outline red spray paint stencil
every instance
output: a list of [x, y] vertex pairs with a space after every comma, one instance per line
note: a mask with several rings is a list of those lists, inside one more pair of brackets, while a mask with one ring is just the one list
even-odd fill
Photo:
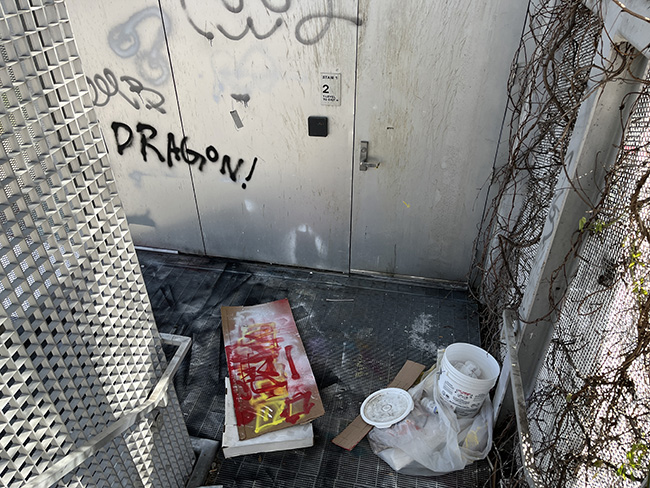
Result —
[[222, 327], [239, 436], [240, 440], [248, 439], [294, 425], [308, 422], [325, 414], [314, 376], [293, 318], [288, 299], [247, 307], [221, 307]]

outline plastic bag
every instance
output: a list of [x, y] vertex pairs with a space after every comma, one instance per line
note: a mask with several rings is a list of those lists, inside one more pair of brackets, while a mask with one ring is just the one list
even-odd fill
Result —
[[493, 422], [492, 404], [488, 397], [475, 417], [458, 417], [440, 398], [438, 390], [438, 368], [432, 372], [420, 383], [409, 390], [415, 405], [413, 411], [405, 419], [389, 428], [385, 429], [374, 428], [369, 434], [369, 441], [374, 453], [386, 462], [397, 472], [408, 475], [427, 476], [439, 475], [462, 469], [473, 462], [485, 458], [491, 449]]

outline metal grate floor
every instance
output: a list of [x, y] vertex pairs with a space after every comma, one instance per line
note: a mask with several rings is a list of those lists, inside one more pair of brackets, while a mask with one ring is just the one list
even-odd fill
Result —
[[430, 365], [434, 363], [438, 347], [461, 341], [479, 344], [478, 309], [463, 291], [441, 289], [397, 281], [229, 261], [223, 259], [147, 252], [138, 252], [139, 258], [159, 331], [189, 336], [193, 339], [191, 352], [176, 376], [175, 385], [190, 435], [220, 440], [224, 421], [224, 377], [227, 372], [221, 332], [220, 307], [224, 305], [251, 305], [288, 298], [321, 393], [326, 415], [314, 421], [315, 446], [308, 449], [244, 456], [225, 460], [221, 454], [217, 458], [218, 465], [209, 482], [226, 487], [331, 487], [350, 488], [395, 487], [405, 488], [480, 487], [490, 474], [486, 463], [476, 463], [463, 471], [440, 477], [414, 477], [397, 474], [373, 453], [366, 438], [349, 452], [331, 443], [332, 439], [354, 419], [362, 402], [370, 393], [387, 385], [407, 359]]

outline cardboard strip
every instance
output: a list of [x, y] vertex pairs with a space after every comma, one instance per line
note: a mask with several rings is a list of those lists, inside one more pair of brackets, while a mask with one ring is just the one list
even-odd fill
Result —
[[[337, 437], [331, 441], [335, 444], [347, 450], [352, 450], [370, 431], [373, 427], [365, 422], [359, 414]], [[395, 378], [390, 383], [387, 387], [400, 388], [406, 390], [412, 386], [419, 376], [425, 370], [425, 365], [408, 360], [401, 369]]]

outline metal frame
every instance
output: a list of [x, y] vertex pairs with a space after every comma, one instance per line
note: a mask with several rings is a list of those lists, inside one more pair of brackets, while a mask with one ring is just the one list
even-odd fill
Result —
[[97, 453], [114, 439], [145, 418], [145, 416], [161, 406], [167, 406], [168, 396], [168, 389], [176, 372], [191, 346], [191, 338], [161, 333], [162, 342], [177, 347], [175, 354], [152, 391], [150, 397], [140, 406], [122, 415], [119, 420], [106, 428], [83, 446], [59, 460], [41, 474], [24, 485], [25, 488], [47, 488], [55, 483], [79, 466], [85, 461]]
[[[625, 94], [635, 91], [635, 85], [610, 83], [590, 96], [582, 105], [567, 152], [568, 165], [566, 173], [561, 173], [543, 231], [541, 244], [534, 261], [528, 285], [519, 310], [504, 310], [502, 325], [502, 338], [506, 344], [506, 355], [495, 397], [495, 416], [502, 420], [514, 411], [516, 417], [524, 474], [531, 487], [544, 486], [535, 457], [528, 420], [526, 400], [534, 390], [538, 376], [555, 330], [556, 314], [547, 315], [549, 303], [548, 287], [554, 273], [571, 249], [573, 233], [577, 230], [578, 222], [589, 208], [583, 200], [584, 196], [597, 198], [602, 170], [598, 162], [613, 160], [612, 142], [618, 141], [621, 129], [620, 119], [625, 117], [630, 106], [622, 113], [619, 108]], [[611, 41], [629, 40], [646, 57], [650, 57], [647, 39], [648, 25], [627, 15], [621, 15], [620, 9], [612, 4], [603, 12], [609, 37], [603, 36], [603, 63], [614, 60], [616, 56]], [[570, 269], [562, 282], [556, 280], [552, 291], [557, 302], [563, 296], [576, 270]], [[635, 0], [629, 6], [633, 11], [650, 13], [648, 7]], [[642, 78], [646, 64], [640, 56], [633, 70]], [[580, 175], [582, 196], [571, 190], [571, 184]]]
[[[514, 333], [515, 315], [514, 310], [503, 310], [502, 332], [506, 340], [507, 350], [503, 369], [507, 366], [505, 379], [510, 378], [510, 386], [513, 396], [521, 454], [525, 476], [530, 488], [541, 488], [544, 484], [534, 458], [534, 449], [532, 444], [527, 415], [526, 403], [522, 378], [519, 362], [517, 340]], [[498, 409], [495, 409], [495, 414], [498, 414]]]
[[[613, 145], [621, 134], [620, 117], [625, 116], [630, 107], [621, 113], [619, 107], [626, 93], [634, 92], [636, 85], [611, 83], [596, 91], [582, 104], [567, 151], [567, 169], [559, 177], [542, 234], [541, 242], [533, 263], [528, 283], [519, 310], [521, 334], [517, 335], [523, 386], [526, 396], [533, 391], [538, 373], [549, 346], [554, 330], [555, 314], [549, 314], [549, 298], [548, 285], [553, 279], [553, 275], [570, 252], [573, 240], [572, 235], [576, 232], [579, 220], [591, 209], [585, 201], [585, 195], [596, 200], [599, 194], [602, 175], [601, 161], [613, 158]], [[637, 32], [611, 11], [606, 20], [611, 37], [634, 39]], [[552, 292], [557, 303], [564, 294], [574, 271], [570, 269], [564, 280], [555, 280]], [[601, 63], [614, 62], [617, 53], [609, 39], [605, 37]], [[646, 64], [640, 59], [634, 69], [636, 75], [642, 78]], [[579, 177], [581, 193], [573, 191], [571, 182]], [[504, 410], [511, 412], [509, 402], [504, 402]], [[596, 70], [593, 77], [597, 80], [600, 75]]]
[[171, 380], [178, 364], [189, 348], [189, 339], [165, 338], [179, 347], [176, 358], [167, 364], [105, 146], [63, 0], [0, 0], [0, 281], [0, 485], [9, 488], [55, 485], [84, 488], [114, 486], [179, 488], [186, 483], [196, 459]]

